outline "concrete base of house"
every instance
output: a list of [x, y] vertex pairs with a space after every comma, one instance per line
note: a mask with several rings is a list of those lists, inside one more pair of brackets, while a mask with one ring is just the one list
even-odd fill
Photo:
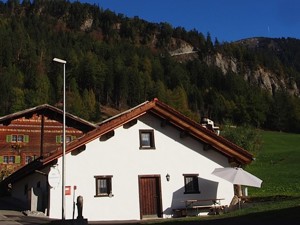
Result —
[[88, 225], [88, 220], [86, 219], [71, 219], [69, 220], [55, 220], [51, 221], [51, 223], [49, 224], [54, 225]]

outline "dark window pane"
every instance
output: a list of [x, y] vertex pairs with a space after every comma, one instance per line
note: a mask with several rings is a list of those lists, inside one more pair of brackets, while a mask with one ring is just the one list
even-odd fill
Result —
[[142, 133], [141, 136], [142, 146], [145, 147], [151, 147], [150, 134], [151, 133]]
[[9, 156], [9, 163], [15, 163], [15, 156]]
[[24, 136], [22, 135], [18, 135], [18, 140], [16, 141], [21, 142], [25, 141], [24, 140]]
[[184, 177], [185, 185], [185, 193], [199, 193], [198, 176], [194, 175], [196, 176], [186, 176]]
[[12, 135], [12, 137], [11, 141], [13, 142], [17, 142], [17, 135]]

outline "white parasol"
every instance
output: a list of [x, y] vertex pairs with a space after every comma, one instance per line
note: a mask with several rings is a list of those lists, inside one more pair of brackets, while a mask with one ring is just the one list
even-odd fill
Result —
[[256, 187], [260, 188], [261, 186], [262, 180], [253, 175], [246, 171], [241, 168], [233, 167], [230, 167], [226, 168], [217, 168], [211, 173], [230, 182], [233, 184], [248, 186]]

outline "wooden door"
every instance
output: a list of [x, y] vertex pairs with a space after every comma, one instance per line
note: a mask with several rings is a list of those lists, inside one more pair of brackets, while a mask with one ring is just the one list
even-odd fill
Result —
[[161, 195], [160, 180], [160, 176], [139, 176], [139, 188], [140, 206], [140, 210], [141, 218], [154, 217], [161, 217], [162, 213], [161, 210], [162, 206], [161, 205]]

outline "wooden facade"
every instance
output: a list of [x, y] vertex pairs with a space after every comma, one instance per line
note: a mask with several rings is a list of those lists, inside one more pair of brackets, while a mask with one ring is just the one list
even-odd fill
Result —
[[[62, 144], [63, 138], [63, 125], [60, 118], [63, 114], [60, 110], [48, 105], [44, 105], [31, 109], [25, 110], [19, 113], [13, 114], [0, 118], [0, 170], [3, 173], [10, 173], [29, 163], [39, 157], [46, 157], [51, 153], [57, 151]], [[90, 123], [90, 128], [86, 129], [84, 125], [85, 121], [75, 117], [73, 119], [77, 120], [76, 127], [74, 122], [66, 126], [66, 141], [69, 142], [81, 136], [88, 131], [96, 128]], [[67, 120], [70, 119], [70, 114], [68, 114]]]

